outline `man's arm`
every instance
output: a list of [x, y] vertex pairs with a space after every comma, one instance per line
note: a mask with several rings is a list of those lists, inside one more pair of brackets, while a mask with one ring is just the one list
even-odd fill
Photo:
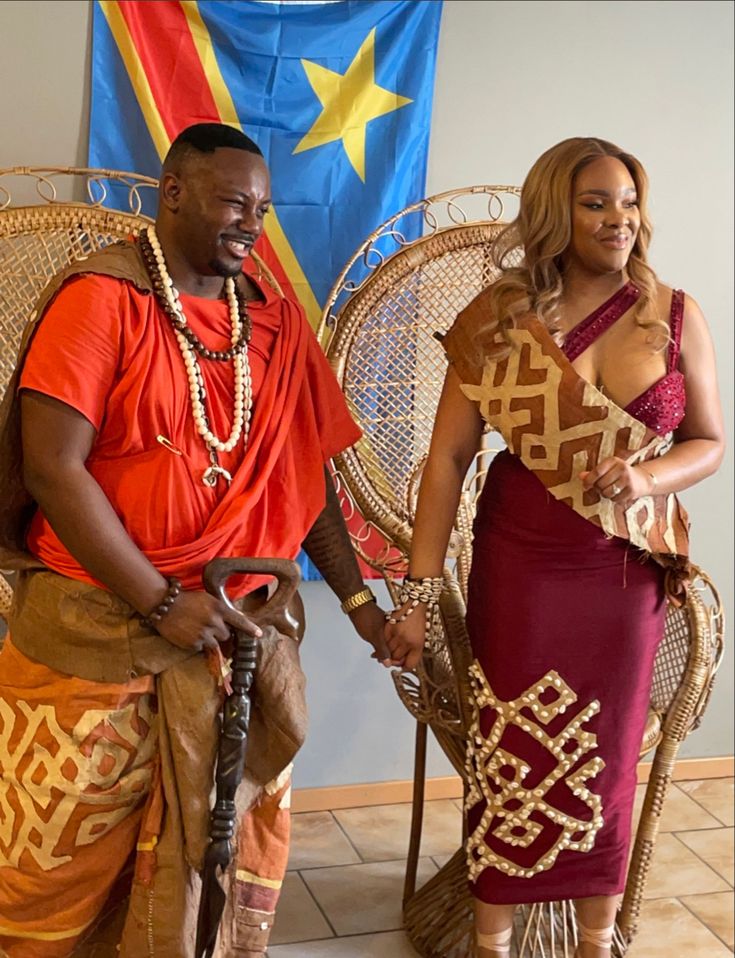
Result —
[[[89, 574], [125, 600], [141, 614], [146, 615], [160, 603], [167, 590], [167, 582], [132, 541], [102, 489], [85, 466], [96, 435], [95, 428], [87, 419], [69, 405], [33, 390], [24, 390], [21, 397], [22, 439], [25, 484], [63, 545]], [[185, 591], [178, 596], [170, 610], [157, 625], [157, 631], [171, 643], [184, 648], [200, 649], [229, 639], [229, 625], [253, 635], [260, 632], [246, 617], [232, 611], [222, 602], [204, 592]]]
[[[365, 588], [357, 560], [349, 535], [331, 474], [325, 466], [326, 504], [304, 540], [303, 548], [329, 586], [341, 602]], [[348, 614], [358, 634], [374, 647], [376, 659], [384, 664], [390, 664], [390, 656], [383, 635], [386, 614], [371, 600]]]

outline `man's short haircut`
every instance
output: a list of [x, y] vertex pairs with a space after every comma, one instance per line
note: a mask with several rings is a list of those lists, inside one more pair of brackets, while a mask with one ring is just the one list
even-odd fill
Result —
[[163, 169], [168, 170], [179, 166], [190, 156], [197, 154], [210, 154], [220, 148], [240, 149], [262, 157], [262, 151], [252, 139], [236, 128], [218, 123], [199, 123], [190, 126], [180, 132], [172, 143], [164, 160]]

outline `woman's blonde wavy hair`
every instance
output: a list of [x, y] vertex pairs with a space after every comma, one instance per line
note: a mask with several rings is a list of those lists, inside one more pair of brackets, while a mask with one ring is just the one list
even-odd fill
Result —
[[[498, 234], [492, 248], [493, 261], [501, 273], [490, 289], [489, 313], [495, 333], [509, 329], [521, 315], [534, 312], [559, 342], [562, 336], [559, 330], [560, 306], [563, 289], [563, 256], [572, 240], [572, 191], [575, 178], [586, 165], [601, 157], [615, 157], [626, 166], [635, 184], [640, 215], [640, 227], [627, 264], [628, 277], [640, 290], [635, 316], [640, 325], [668, 326], [659, 320], [657, 306], [657, 277], [646, 261], [652, 230], [647, 211], [648, 178], [642, 165], [636, 158], [610, 142], [598, 138], [576, 137], [567, 139], [550, 148], [533, 164], [522, 187], [518, 217]], [[524, 253], [520, 266], [508, 265], [513, 258], [517, 260], [519, 249]], [[486, 344], [490, 329], [487, 325], [480, 333]]]

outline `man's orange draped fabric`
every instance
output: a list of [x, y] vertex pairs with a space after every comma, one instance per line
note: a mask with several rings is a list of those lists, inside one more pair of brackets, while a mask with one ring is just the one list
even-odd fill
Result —
[[[254, 404], [248, 446], [220, 456], [220, 463], [234, 476], [230, 488], [222, 478], [213, 490], [200, 480], [211, 461], [194, 425], [184, 364], [171, 325], [153, 296], [107, 276], [89, 275], [68, 281], [47, 311], [29, 349], [19, 384], [57, 398], [83, 414], [99, 432], [87, 465], [109, 499], [132, 539], [162, 574], [179, 576], [186, 588], [201, 588], [202, 567], [214, 556], [273, 556], [294, 558], [325, 501], [323, 462], [360, 438], [332, 372], [300, 309], [262, 285], [263, 300], [247, 305], [254, 327], [250, 351]], [[228, 436], [233, 414], [233, 368], [230, 362], [202, 361], [208, 413], [214, 434]], [[227, 349], [230, 343], [230, 323], [227, 303], [184, 296], [180, 298], [191, 327], [209, 349]], [[56, 572], [88, 582], [94, 581], [66, 550], [39, 511], [32, 522], [27, 541], [28, 549]], [[256, 579], [233, 590], [236, 596], [256, 586]]]

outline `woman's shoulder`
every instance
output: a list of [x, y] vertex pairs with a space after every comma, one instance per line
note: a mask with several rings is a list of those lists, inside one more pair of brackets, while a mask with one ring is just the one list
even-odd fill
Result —
[[696, 300], [685, 291], [678, 287], [673, 287], [657, 280], [656, 285], [656, 306], [659, 317], [670, 325], [685, 325], [689, 319], [694, 322], [703, 321], [702, 312]]
[[670, 323], [675, 340], [680, 344], [682, 357], [700, 350], [711, 338], [704, 314], [697, 300], [684, 290], [657, 282], [657, 302], [660, 316]]

